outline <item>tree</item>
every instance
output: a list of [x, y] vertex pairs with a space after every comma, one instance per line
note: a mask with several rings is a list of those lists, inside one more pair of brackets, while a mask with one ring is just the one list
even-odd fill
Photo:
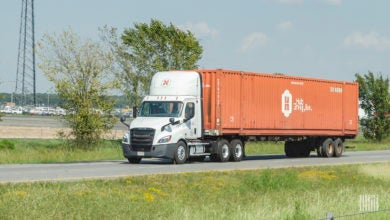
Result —
[[362, 76], [360, 74], [356, 74], [356, 80], [359, 84], [359, 94], [360, 104], [361, 108], [366, 112], [367, 117], [360, 119], [361, 123], [363, 134], [366, 138], [373, 139], [380, 141], [390, 135], [390, 117], [387, 117], [387, 115], [390, 111], [390, 104], [389, 81], [388, 77], [385, 79], [381, 74], [376, 78], [372, 72], [367, 72], [369, 73]]
[[181, 30], [172, 24], [166, 25], [160, 21], [151, 19], [150, 24], [142, 23], [135, 23], [133, 28], [126, 29], [121, 37], [122, 41], [121, 49], [119, 55], [122, 59], [130, 64], [121, 77], [125, 86], [126, 93], [134, 99], [134, 104], [139, 105], [142, 96], [149, 92], [149, 86], [153, 73], [160, 71], [175, 70], [198, 69], [197, 63], [200, 59], [203, 51], [202, 47], [193, 34], [189, 31], [185, 31]]
[[76, 147], [87, 149], [92, 147], [101, 140], [102, 134], [110, 130], [113, 126], [116, 120], [108, 115], [113, 110], [114, 102], [107, 97], [111, 90], [117, 87], [117, 83], [112, 73], [113, 55], [110, 50], [97, 42], [93, 42], [89, 39], [83, 41], [75, 34], [70, 30], [66, 30], [62, 34], [44, 35], [43, 41], [38, 43], [38, 54], [42, 60], [39, 66], [49, 80], [54, 83], [58, 95], [65, 103], [61, 106], [69, 113], [64, 117], [71, 129], [71, 133], [64, 135], [74, 143]]

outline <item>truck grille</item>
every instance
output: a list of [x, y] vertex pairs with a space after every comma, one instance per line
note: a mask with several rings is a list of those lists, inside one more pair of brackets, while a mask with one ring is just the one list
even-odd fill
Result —
[[130, 130], [130, 134], [131, 144], [132, 151], [137, 151], [150, 152], [152, 146], [155, 133], [155, 129], [147, 128], [135, 128]]

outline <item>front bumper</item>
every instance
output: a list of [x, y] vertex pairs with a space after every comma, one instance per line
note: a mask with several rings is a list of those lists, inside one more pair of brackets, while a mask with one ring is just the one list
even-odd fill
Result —
[[176, 144], [171, 144], [153, 145], [150, 149], [150, 151], [133, 151], [130, 144], [122, 143], [122, 147], [123, 155], [126, 158], [153, 158], [151, 157], [158, 158], [164, 158], [173, 159], [176, 146]]

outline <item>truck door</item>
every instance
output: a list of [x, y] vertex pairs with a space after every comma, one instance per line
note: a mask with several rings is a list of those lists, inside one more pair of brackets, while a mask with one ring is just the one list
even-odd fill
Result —
[[190, 101], [186, 103], [184, 117], [186, 129], [187, 130], [186, 134], [186, 138], [191, 139], [195, 139], [201, 136], [201, 129], [199, 120], [200, 116], [200, 108], [198, 102], [194, 102]]

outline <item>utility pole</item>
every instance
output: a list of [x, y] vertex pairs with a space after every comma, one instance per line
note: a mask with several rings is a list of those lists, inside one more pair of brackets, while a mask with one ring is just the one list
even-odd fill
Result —
[[34, 0], [22, 0], [20, 21], [19, 38], [18, 52], [17, 63], [16, 80], [15, 89], [15, 101], [19, 105], [24, 105], [31, 104], [36, 106], [36, 83], [35, 60], [35, 47], [34, 14]]

